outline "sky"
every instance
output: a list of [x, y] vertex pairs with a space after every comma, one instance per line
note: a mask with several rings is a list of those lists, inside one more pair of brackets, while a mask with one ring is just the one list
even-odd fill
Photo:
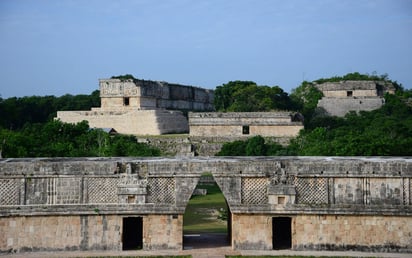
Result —
[[89, 94], [99, 88], [98, 79], [129, 73], [140, 79], [163, 81], [212, 89], [229, 81], [240, 80], [254, 81], [259, 85], [278, 86], [289, 93], [305, 80], [309, 81], [356, 72], [381, 75], [388, 74], [389, 78], [400, 83], [407, 89], [412, 89], [412, 0], [190, 0], [0, 0], [0, 98], [74, 94]]

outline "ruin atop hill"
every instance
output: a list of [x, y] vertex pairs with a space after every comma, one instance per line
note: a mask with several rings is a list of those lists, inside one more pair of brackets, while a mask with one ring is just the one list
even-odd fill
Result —
[[316, 88], [320, 90], [323, 94], [323, 98], [319, 100], [317, 107], [324, 110], [327, 115], [337, 116], [341, 117], [351, 111], [359, 112], [360, 111], [371, 111], [380, 108], [384, 103], [384, 98], [385, 93], [394, 94], [396, 89], [392, 83], [384, 81], [366, 81], [348, 80], [350, 81], [328, 82], [320, 84], [316, 84]]

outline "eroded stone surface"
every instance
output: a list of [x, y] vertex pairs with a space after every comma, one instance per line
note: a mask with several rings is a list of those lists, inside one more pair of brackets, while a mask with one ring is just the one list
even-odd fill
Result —
[[233, 249], [272, 249], [274, 236], [277, 232], [273, 225], [273, 218], [289, 218], [291, 235], [291, 248], [298, 250], [306, 249], [323, 250], [327, 249], [342, 250], [346, 249], [411, 252], [412, 248], [412, 202], [411, 198], [412, 158], [380, 157], [237, 157], [203, 158], [71, 158], [5, 159], [0, 161], [0, 252], [15, 251], [65, 250], [122, 250], [124, 218], [139, 217], [143, 220], [142, 238], [144, 250], [182, 249], [182, 237], [183, 215], [187, 204], [202, 174], [210, 172], [224, 194], [230, 210], [231, 244]]

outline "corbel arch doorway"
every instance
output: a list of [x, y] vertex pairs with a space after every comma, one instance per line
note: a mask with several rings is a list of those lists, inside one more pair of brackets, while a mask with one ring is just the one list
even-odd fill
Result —
[[183, 249], [212, 248], [218, 247], [231, 246], [231, 212], [225, 196], [211, 173], [203, 173], [200, 178], [187, 205], [183, 218]]

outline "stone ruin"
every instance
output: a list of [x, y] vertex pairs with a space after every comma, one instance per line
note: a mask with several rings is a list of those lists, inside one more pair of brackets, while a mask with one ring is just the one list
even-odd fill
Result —
[[0, 247], [0, 252], [46, 251], [65, 250], [119, 250], [139, 248], [146, 250], [180, 250], [184, 247], [183, 234], [183, 215], [188, 202], [202, 174], [206, 172], [212, 175], [227, 201], [229, 213], [228, 228], [231, 247], [236, 250], [270, 250], [275, 249], [310, 250], [352, 250], [390, 252], [412, 252], [412, 158], [390, 157], [218, 157], [204, 158], [66, 158], [0, 159]]
[[327, 115], [337, 116], [342, 117], [350, 111], [360, 112], [358, 111], [371, 111], [380, 108], [384, 103], [384, 96], [386, 93], [393, 94], [395, 93], [395, 89], [392, 83], [381, 81], [342, 81], [338, 82], [328, 82], [315, 85], [324, 95], [322, 99], [320, 99], [317, 106], [325, 111]]
[[290, 112], [279, 111], [277, 112], [189, 112], [189, 118], [190, 136], [199, 137], [228, 137], [232, 138], [243, 137], [249, 137], [259, 135], [265, 137], [291, 138], [296, 137], [301, 129], [303, 129], [303, 121], [297, 119], [297, 115]]
[[57, 118], [63, 122], [70, 123], [77, 123], [85, 120], [89, 122], [90, 127], [101, 128], [114, 128], [117, 132], [122, 134], [143, 135], [157, 135], [175, 133], [187, 133], [189, 130], [187, 119], [180, 110], [188, 110], [209, 111], [213, 111], [213, 90], [204, 89], [197, 87], [175, 84], [164, 82], [133, 79], [119, 80], [121, 79], [101, 79], [99, 82], [100, 87], [101, 107], [97, 108], [93, 108], [89, 111], [58, 111]]

